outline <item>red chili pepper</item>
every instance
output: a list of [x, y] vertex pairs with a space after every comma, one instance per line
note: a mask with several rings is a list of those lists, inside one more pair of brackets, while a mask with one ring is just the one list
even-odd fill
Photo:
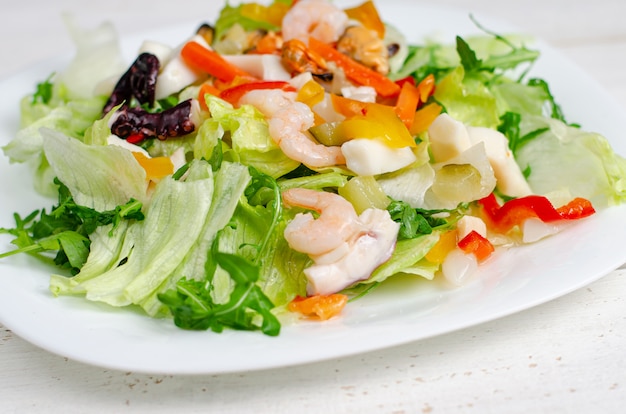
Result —
[[283, 81], [261, 81], [257, 82], [250, 82], [237, 85], [224, 90], [220, 93], [219, 97], [234, 105], [236, 105], [244, 94], [250, 91], [260, 89], [280, 89], [284, 91], [288, 91], [295, 92], [297, 89], [287, 82]]
[[494, 247], [490, 241], [475, 231], [472, 231], [457, 243], [457, 246], [466, 253], [470, 253], [474, 254], [479, 262], [484, 260], [490, 256], [494, 251]]
[[526, 196], [510, 200], [500, 206], [497, 201], [493, 193], [479, 201], [487, 220], [492, 228], [498, 232], [505, 233], [517, 225], [521, 225], [523, 221], [529, 218], [535, 217], [546, 223], [561, 220], [572, 220], [586, 217], [596, 212], [590, 202], [583, 198], [576, 198], [566, 205], [557, 210], [546, 197], [535, 195]]

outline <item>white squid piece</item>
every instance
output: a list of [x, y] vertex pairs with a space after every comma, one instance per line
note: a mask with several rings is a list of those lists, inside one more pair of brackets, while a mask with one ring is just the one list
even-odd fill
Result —
[[366, 209], [361, 215], [357, 215], [351, 203], [337, 194], [300, 188], [295, 188], [283, 192], [283, 203], [288, 207], [301, 207], [319, 212], [319, 216], [316, 220], [311, 213], [298, 213], [285, 229], [284, 236], [292, 249], [308, 254], [315, 263], [304, 271], [308, 280], [307, 295], [326, 295], [336, 293], [358, 281], [367, 279], [377, 267], [388, 260], [394, 250], [400, 224], [393, 221], [386, 210], [374, 209]]

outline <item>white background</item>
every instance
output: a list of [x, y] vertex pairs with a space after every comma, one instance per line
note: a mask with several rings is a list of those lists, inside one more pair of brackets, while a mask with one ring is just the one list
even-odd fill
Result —
[[[0, 325], [0, 412], [48, 412], [71, 413], [104, 412], [288, 412], [481, 413], [550, 412], [622, 412], [626, 402], [626, 270], [619, 269], [585, 288], [531, 310], [462, 331], [377, 352], [310, 365], [250, 373], [208, 376], [155, 376], [105, 370], [70, 361], [34, 347]], [[619, 104], [626, 107], [626, 26], [623, 22], [626, 4], [620, 0], [600, 0], [582, 3], [560, 0], [509, 2], [490, 0], [439, 0], [436, 4], [488, 15], [508, 22], [550, 43], [597, 79]], [[147, 0], [88, 2], [76, 0], [29, 0], [1, 5], [0, 46], [0, 78], [57, 55], [73, 50], [59, 14], [70, 10], [88, 26], [112, 19], [124, 34], [185, 22], [195, 26], [220, 5], [210, 1], [157, 2]]]

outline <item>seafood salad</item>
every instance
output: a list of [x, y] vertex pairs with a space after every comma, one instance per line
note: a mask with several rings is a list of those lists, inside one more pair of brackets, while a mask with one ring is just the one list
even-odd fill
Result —
[[57, 266], [48, 283], [52, 296], [74, 295], [115, 307], [135, 307], [152, 318], [171, 318], [179, 328], [220, 332], [224, 329], [259, 330], [268, 335], [279, 335], [282, 323], [294, 316], [320, 321], [341, 316], [342, 309], [393, 276], [405, 275], [441, 281], [453, 288], [481, 276], [481, 265], [503, 250], [538, 241], [626, 199], [626, 161], [612, 150], [605, 138], [567, 120], [545, 80], [532, 76], [532, 64], [542, 57], [518, 36], [491, 33], [475, 22], [483, 34], [464, 38], [458, 35], [447, 43], [407, 41], [370, 0], [343, 9], [329, 0], [275, 0], [267, 5], [256, 3], [226, 4], [214, 21], [199, 23], [182, 43], [168, 44], [146, 39], [131, 62], [123, 61], [115, 31], [105, 24], [91, 31], [67, 23], [75, 38], [83, 39], [73, 61], [38, 84], [21, 102], [21, 128], [2, 150], [11, 162], [32, 164], [36, 192], [55, 198], [52, 208], [15, 213], [15, 227], [0, 229], [16, 247], [0, 257], [26, 252]]

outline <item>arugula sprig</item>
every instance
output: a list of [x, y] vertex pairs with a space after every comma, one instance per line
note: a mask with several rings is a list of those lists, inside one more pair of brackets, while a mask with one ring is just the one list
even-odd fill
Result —
[[548, 127], [536, 129], [523, 135], [521, 133], [520, 125], [522, 117], [519, 113], [507, 111], [500, 118], [501, 123], [498, 127], [498, 131], [502, 132], [507, 137], [509, 145], [509, 149], [513, 152], [514, 155], [520, 150], [522, 146], [536, 137], [549, 130]]
[[76, 204], [68, 188], [56, 178], [54, 182], [58, 185], [58, 204], [48, 213], [44, 210], [35, 210], [24, 218], [15, 212], [14, 217], [16, 228], [0, 228], [0, 233], [11, 234], [16, 238], [11, 242], [18, 248], [1, 254], [0, 258], [6, 257], [21, 253], [27, 253], [46, 260], [44, 253], [56, 253], [53, 263], [62, 268], [70, 269], [72, 274], [76, 274], [85, 262], [89, 253], [90, 241], [88, 237], [98, 227], [113, 224], [108, 234], [112, 234], [122, 220], [143, 220], [142, 203], [134, 199], [130, 199], [128, 203], [118, 206], [112, 210], [99, 212], [91, 208]]
[[[176, 289], [172, 289], [158, 295], [159, 300], [169, 308], [173, 316], [175, 325], [183, 329], [194, 330], [205, 330], [209, 329], [220, 334], [226, 326], [238, 330], [260, 330], [268, 336], [277, 336], [280, 332], [280, 323], [271, 311], [274, 305], [257, 284], [260, 274], [260, 266], [237, 255], [219, 252], [217, 248], [219, 236], [219, 232], [208, 254], [205, 270], [205, 278], [201, 280], [183, 278], [177, 282]], [[218, 266], [229, 274], [235, 285], [227, 303], [216, 303], [212, 295], [213, 288], [212, 284]], [[259, 327], [257, 322], [258, 318], [262, 319]]]
[[539, 56], [539, 52], [525, 47], [520, 47], [516, 46], [502, 36], [494, 35], [499, 40], [508, 45], [511, 49], [508, 53], [500, 55], [491, 55], [487, 58], [483, 60], [478, 58], [475, 52], [465, 40], [461, 36], [456, 36], [456, 49], [462, 65], [466, 73], [476, 73], [482, 71], [492, 73], [498, 70], [504, 71], [518, 67], [521, 63], [533, 63]]
[[53, 89], [54, 85], [52, 79], [56, 73], [51, 73], [47, 79], [41, 82], [37, 83], [35, 91], [32, 96], [31, 104], [34, 104], [38, 102], [45, 104], [47, 104], [51, 101], [53, 94]]
[[443, 209], [429, 210], [411, 207], [407, 202], [394, 200], [389, 205], [387, 209], [392, 219], [400, 224], [398, 239], [412, 239], [424, 235], [431, 234], [433, 230], [452, 225], [450, 221], [438, 216], [443, 213], [451, 214], [460, 210], [463, 206], [453, 210]]
[[[218, 232], [207, 255], [203, 277], [199, 279], [183, 278], [177, 282], [176, 287], [158, 295], [159, 300], [168, 307], [173, 317], [175, 325], [183, 329], [196, 330], [210, 330], [220, 333], [227, 327], [239, 330], [260, 330], [268, 336], [277, 336], [280, 331], [280, 321], [270, 312], [275, 306], [257, 283], [261, 274], [261, 260], [264, 256], [272, 235], [282, 216], [282, 207], [279, 186], [273, 178], [260, 172], [253, 167], [249, 167], [251, 182], [243, 193], [251, 206], [264, 206], [272, 211], [272, 219], [266, 235], [258, 244], [253, 245], [256, 255], [250, 260], [238, 255], [219, 251], [219, 238], [223, 231]], [[228, 273], [234, 285], [227, 303], [217, 303], [212, 295], [214, 278], [218, 267]]]

